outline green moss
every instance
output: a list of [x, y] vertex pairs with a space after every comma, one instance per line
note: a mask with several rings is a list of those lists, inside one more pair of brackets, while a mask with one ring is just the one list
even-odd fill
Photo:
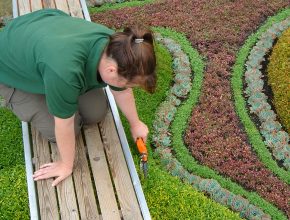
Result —
[[92, 14], [106, 11], [110, 10], [114, 10], [126, 7], [133, 7], [142, 6], [146, 4], [152, 3], [155, 1], [153, 0], [144, 0], [142, 1], [131, 1], [120, 3], [108, 3], [101, 5], [103, 6], [97, 7], [89, 7], [89, 11], [91, 15]]
[[28, 195], [26, 188], [25, 170], [24, 166], [20, 165], [16, 165], [13, 167], [8, 167], [0, 171], [0, 219], [3, 220], [11, 219], [16, 220], [22, 220], [29, 219]]
[[15, 219], [29, 219], [28, 200], [27, 195], [27, 190], [25, 176], [24, 159], [22, 143], [22, 135], [21, 131], [20, 122], [9, 110], [0, 107], [0, 187], [0, 220]]
[[0, 170], [9, 167], [14, 166], [18, 164], [23, 164], [23, 160], [24, 156], [23, 157], [22, 137], [21, 126], [20, 122], [13, 114], [13, 113], [5, 108], [0, 108]]
[[0, 17], [9, 16], [11, 16], [12, 12], [12, 1], [10, 0], [1, 0], [0, 3]]
[[282, 123], [285, 127], [289, 134], [290, 132], [290, 125], [289, 108], [290, 92], [289, 88], [290, 74], [289, 76], [290, 70], [290, 65], [289, 61], [290, 53], [290, 46], [289, 42], [290, 36], [290, 28], [288, 28], [282, 35], [279, 39], [277, 43], [274, 47], [271, 55], [270, 60], [268, 67], [268, 77], [269, 81], [268, 81], [271, 86], [274, 96], [274, 104], [278, 115]]

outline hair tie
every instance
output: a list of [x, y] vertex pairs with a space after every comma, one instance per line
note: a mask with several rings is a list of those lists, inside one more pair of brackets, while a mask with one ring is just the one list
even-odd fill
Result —
[[136, 38], [135, 40], [135, 44], [136, 42], [138, 44], [143, 42], [145, 40], [142, 38]]

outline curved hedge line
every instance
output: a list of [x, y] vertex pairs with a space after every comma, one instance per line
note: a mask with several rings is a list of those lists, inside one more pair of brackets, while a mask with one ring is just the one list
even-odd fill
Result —
[[[189, 153], [183, 142], [183, 133], [187, 125], [187, 121], [194, 106], [197, 104], [199, 97], [202, 84], [204, 64], [198, 52], [192, 49], [191, 45], [184, 36], [169, 29], [159, 28], [153, 29], [165, 36], [175, 40], [181, 45], [182, 49], [190, 58], [191, 66], [195, 74], [191, 92], [188, 98], [177, 110], [176, 115], [172, 123], [172, 130], [167, 132], [173, 135], [171, 146], [178, 161], [171, 161], [176, 159], [169, 159], [170, 149], [165, 149], [163, 161], [164, 165], [171, 164], [171, 174], [180, 176], [183, 180], [186, 175], [191, 180], [185, 182], [192, 182], [194, 178], [198, 179], [199, 177], [190, 176], [185, 170], [182, 170], [181, 166], [185, 167], [187, 171], [203, 177], [204, 178], [214, 179], [218, 181], [221, 186], [236, 194], [242, 195], [247, 198], [249, 202], [259, 207], [268, 214], [272, 215], [276, 219], [287, 219], [280, 210], [260, 197], [254, 192], [248, 192], [238, 185], [219, 175], [208, 167], [199, 165]], [[230, 192], [225, 193], [224, 188], [218, 191], [222, 193], [214, 199], [225, 198], [226, 194]], [[240, 212], [241, 216], [245, 214], [249, 214], [251, 213]], [[218, 186], [218, 182], [214, 182], [214, 186]], [[165, 145], [169, 141], [165, 138]], [[245, 206], [242, 208], [240, 207], [242, 211]], [[223, 200], [224, 204], [227, 202]], [[209, 184], [208, 187], [212, 187]], [[248, 215], [249, 219], [250, 215]], [[232, 204], [225, 204], [228, 205]]]
[[[103, 12], [109, 10], [114, 10], [126, 7], [129, 7], [142, 6], [146, 4], [152, 3], [155, 1], [153, 0], [138, 0], [140, 1], [134, 0], [136, 1], [118, 1], [119, 2], [123, 2], [118, 4], [114, 3], [102, 3], [100, 7], [89, 7], [89, 10], [90, 14], [93, 13]], [[111, 0], [113, 1], [117, 1], [118, 0]], [[102, 1], [104, 0], [99, 0]]]
[[282, 35], [278, 40], [277, 44], [274, 47], [270, 59], [268, 66], [268, 82], [271, 86], [274, 96], [274, 104], [276, 108], [277, 113], [282, 123], [285, 127], [289, 134], [290, 132], [290, 119], [289, 115], [290, 95], [289, 85], [290, 79], [290, 64], [289, 60], [290, 54], [290, 28], [288, 28]]
[[235, 102], [236, 111], [243, 125], [248, 137], [249, 142], [257, 154], [262, 163], [282, 180], [286, 183], [290, 185], [290, 174], [285, 170], [279, 167], [276, 162], [272, 159], [272, 155], [271, 155], [262, 139], [260, 132], [257, 129], [255, 125], [248, 114], [246, 106], [246, 102], [243, 96], [243, 82], [242, 78], [245, 73], [245, 64], [251, 50], [258, 40], [261, 35], [275, 23], [280, 22], [290, 16], [290, 9], [285, 9], [276, 15], [268, 19], [264, 25], [260, 27], [256, 33], [254, 33], [248, 38], [243, 46], [237, 54], [237, 58], [235, 64], [233, 68], [233, 74], [231, 79], [231, 83]]
[[[260, 132], [265, 139], [265, 143], [272, 151], [272, 155], [278, 160], [283, 162], [284, 167], [288, 170], [290, 169], [290, 159], [289, 136], [286, 132], [281, 129], [282, 127], [276, 119], [276, 113], [271, 109], [271, 105], [267, 101], [268, 97], [264, 94], [263, 90], [264, 84], [263, 78], [263, 74], [261, 70], [262, 66], [261, 64], [263, 60], [265, 60], [266, 53], [273, 47], [274, 40], [282, 34], [280, 33], [290, 26], [290, 19], [286, 19], [281, 22], [273, 24], [267, 31], [263, 33], [256, 44], [252, 49], [248, 58], [246, 65], [245, 79], [247, 86], [245, 92], [248, 97], [247, 101], [250, 106], [250, 112], [255, 114], [258, 118], [261, 124], [260, 128]], [[283, 88], [286, 90], [286, 87]], [[283, 79], [287, 78], [287, 76]]]
[[[178, 179], [172, 176], [161, 167], [158, 160], [154, 160], [152, 157], [152, 148], [148, 147], [149, 159], [149, 171], [148, 176], [145, 180], [141, 178], [142, 185], [151, 215], [153, 219], [191, 219], [193, 215], [198, 219], [220, 219], [224, 218], [229, 219], [240, 219], [238, 215], [227, 208], [215, 202], [203, 195], [203, 193], [193, 190], [189, 184], [184, 184]], [[172, 59], [166, 48], [161, 44], [157, 44], [157, 54], [158, 68], [157, 66], [158, 80], [156, 93], [152, 94], [148, 94], [140, 89], [134, 87], [134, 91], [137, 109], [141, 120], [149, 126], [152, 131], [152, 122], [155, 116], [154, 113], [158, 105], [166, 98], [172, 79]], [[139, 155], [136, 149], [135, 144], [131, 137], [129, 124], [122, 115], [122, 123], [124, 126], [133, 157], [137, 168], [142, 178], [142, 170], [138, 169], [140, 160]], [[149, 144], [151, 137], [150, 135], [148, 142]]]
[[[132, 0], [86, 0], [87, 5], [90, 6], [100, 6], [106, 4], [124, 3], [125, 2], [132, 2]], [[137, 1], [143, 1], [141, 0], [134, 0]]]

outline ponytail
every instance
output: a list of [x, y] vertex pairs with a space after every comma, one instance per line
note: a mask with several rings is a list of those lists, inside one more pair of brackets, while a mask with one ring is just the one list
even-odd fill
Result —
[[110, 37], [110, 41], [107, 47], [106, 51], [106, 55], [110, 57], [116, 61], [118, 66], [118, 74], [126, 79], [130, 82], [138, 83], [142, 88], [151, 93], [155, 92], [156, 84], [156, 74], [155, 70], [156, 66], [156, 59], [154, 49], [154, 39], [153, 35], [151, 31], [147, 29], [143, 29], [138, 27], [132, 28], [125, 28], [123, 32], [118, 32], [114, 34]]

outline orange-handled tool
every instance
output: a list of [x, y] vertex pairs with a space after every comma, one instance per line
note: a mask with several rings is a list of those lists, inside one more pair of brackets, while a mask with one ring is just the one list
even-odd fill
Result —
[[138, 152], [139, 150], [141, 160], [140, 163], [140, 167], [143, 171], [145, 179], [146, 178], [148, 173], [148, 163], [147, 165], [148, 158], [148, 154], [146, 146], [142, 138], [137, 138], [136, 145], [137, 143]]

